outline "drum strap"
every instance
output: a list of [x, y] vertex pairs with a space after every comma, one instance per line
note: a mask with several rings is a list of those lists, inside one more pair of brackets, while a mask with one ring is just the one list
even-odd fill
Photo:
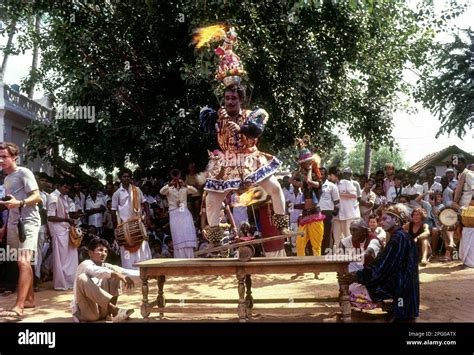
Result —
[[132, 200], [132, 205], [133, 207], [132, 214], [134, 214], [137, 216], [139, 216], [139, 200], [138, 189], [136, 186], [132, 185], [131, 184]]

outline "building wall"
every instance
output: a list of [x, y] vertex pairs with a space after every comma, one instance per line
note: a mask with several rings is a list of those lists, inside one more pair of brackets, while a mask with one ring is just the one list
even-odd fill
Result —
[[38, 158], [33, 161], [29, 162], [25, 165], [24, 160], [25, 153], [24, 146], [27, 136], [25, 129], [26, 125], [30, 123], [30, 120], [12, 112], [5, 112], [5, 110], [0, 110], [0, 137], [2, 137], [2, 141], [16, 143], [20, 148], [20, 152], [19, 165], [25, 166], [35, 172], [45, 172], [52, 177], [53, 173], [53, 168], [47, 163]]

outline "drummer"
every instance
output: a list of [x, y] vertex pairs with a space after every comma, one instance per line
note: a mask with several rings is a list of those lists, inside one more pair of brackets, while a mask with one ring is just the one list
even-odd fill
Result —
[[[437, 192], [428, 191], [417, 197], [416, 201], [420, 203], [427, 212], [428, 220], [427, 222], [430, 227], [432, 239], [431, 240], [431, 247], [435, 255], [437, 254], [439, 241], [443, 227], [439, 219], [439, 215], [440, 211], [446, 207], [443, 203], [443, 197], [441, 192], [435, 191]], [[451, 259], [451, 253], [456, 247], [454, 241], [454, 237], [453, 233], [446, 233], [446, 238], [444, 241], [446, 249], [446, 253], [445, 257], [446, 261]], [[429, 196], [429, 202], [424, 201], [423, 199], [425, 196]]]
[[[114, 229], [116, 229], [119, 223], [124, 223], [135, 217], [141, 217], [144, 205], [143, 195], [140, 189], [131, 183], [132, 173], [130, 169], [124, 168], [119, 173], [119, 177], [121, 180], [121, 185], [115, 192], [112, 197], [112, 218]], [[128, 269], [138, 269], [132, 264], [151, 259], [152, 255], [147, 239], [142, 241], [138, 248], [135, 246], [121, 246], [120, 251], [122, 267]], [[138, 206], [138, 210], [134, 212], [134, 200], [135, 198], [139, 199], [135, 206]]]

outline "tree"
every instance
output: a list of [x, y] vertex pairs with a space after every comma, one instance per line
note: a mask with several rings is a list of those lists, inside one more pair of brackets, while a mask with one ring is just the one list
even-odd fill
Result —
[[[397, 170], [406, 168], [407, 164], [404, 159], [401, 155], [399, 150], [397, 146], [391, 151], [388, 147], [381, 147], [377, 150], [373, 150], [372, 154], [372, 168], [369, 174], [375, 172], [379, 170], [383, 170], [386, 163], [393, 163], [396, 169]], [[364, 165], [365, 143], [359, 141], [353, 148], [349, 153], [347, 160], [345, 165], [351, 167], [354, 172], [360, 174], [364, 173]]]
[[422, 63], [433, 38], [431, 25], [418, 25], [420, 19], [436, 18], [427, 0], [423, 12], [412, 10], [403, 2], [263, 1], [190, 1], [158, 2], [150, 0], [142, 2], [109, 1], [100, 6], [83, 1], [65, 2], [34, 2], [20, 5], [9, 3], [5, 11], [23, 23], [33, 15], [40, 15], [44, 24], [40, 36], [31, 29], [19, 44], [23, 49], [38, 44], [42, 54], [42, 65], [34, 74], [45, 90], [54, 96], [56, 109], [63, 105], [95, 108], [96, 115], [94, 124], [81, 120], [56, 120], [46, 127], [40, 124], [32, 124], [28, 130], [27, 150], [31, 158], [51, 154], [53, 160], [59, 146], [72, 150], [78, 163], [85, 163], [92, 168], [104, 167], [108, 171], [123, 165], [126, 158], [145, 168], [161, 170], [185, 166], [187, 160], [192, 159], [203, 164], [207, 159], [206, 149], [216, 145], [215, 137], [203, 136], [198, 130], [198, 110], [205, 105], [219, 106], [209, 80], [213, 77], [216, 60], [210, 47], [196, 53], [190, 43], [192, 30], [203, 25], [226, 22], [236, 26], [241, 41], [238, 51], [249, 74], [251, 104], [257, 103], [269, 111], [270, 120], [260, 145], [262, 150], [277, 154], [305, 133], [310, 134], [318, 152], [327, 153], [338, 143], [333, 127], [346, 124], [352, 138], [369, 140], [376, 144], [392, 145], [390, 112], [399, 105], [395, 92], [403, 88], [401, 73], [406, 62]]
[[[418, 83], [419, 84], [416, 96], [419, 101], [432, 112], [437, 115], [441, 123], [442, 123], [436, 137], [445, 133], [454, 133], [461, 139], [466, 133], [467, 128], [472, 129], [474, 126], [474, 118], [471, 113], [474, 112], [474, 66], [471, 65], [471, 58], [474, 54], [474, 40], [469, 46], [469, 41], [466, 41], [460, 36], [455, 33], [453, 41], [447, 44], [440, 44], [434, 48], [434, 58], [433, 65], [428, 65], [424, 68]], [[463, 30], [463, 34], [469, 34], [469, 30]]]

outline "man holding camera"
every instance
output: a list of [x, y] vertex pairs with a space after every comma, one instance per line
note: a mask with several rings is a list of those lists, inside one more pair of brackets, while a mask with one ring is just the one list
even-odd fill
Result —
[[37, 183], [33, 174], [29, 169], [17, 166], [16, 161], [19, 155], [19, 147], [15, 144], [6, 142], [0, 144], [0, 166], [6, 175], [4, 186], [6, 197], [0, 201], [0, 206], [9, 210], [7, 230], [7, 244], [10, 249], [9, 255], [13, 257], [15, 250], [19, 269], [19, 275], [16, 304], [10, 309], [0, 311], [0, 317], [12, 317], [17, 318], [22, 317], [24, 308], [31, 308], [35, 307], [33, 288], [33, 272], [31, 264], [37, 251], [38, 238], [41, 221], [37, 204], [42, 201]]

